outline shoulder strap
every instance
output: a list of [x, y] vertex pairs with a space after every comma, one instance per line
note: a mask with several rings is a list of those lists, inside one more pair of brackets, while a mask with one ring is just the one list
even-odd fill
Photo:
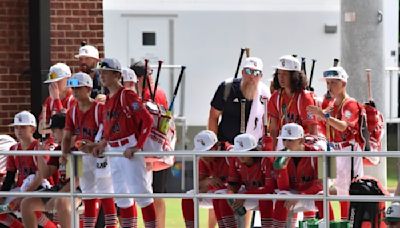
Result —
[[125, 98], [124, 100], [125, 93], [125, 89], [124, 88], [121, 92], [120, 97], [120, 103], [121, 107], [124, 107], [124, 102]]
[[67, 104], [66, 103], [67, 107], [65, 107], [65, 109], [69, 109], [71, 107], [71, 103], [73, 99], [73, 95], [71, 95], [68, 97]]
[[76, 111], [76, 106], [75, 104], [72, 108], [71, 114], [72, 122], [74, 125], [75, 127], [75, 123]]
[[226, 102], [228, 97], [229, 97], [231, 90], [233, 82], [233, 81], [232, 77], [231, 79], [227, 79], [225, 82], [223, 97], [224, 102]]
[[94, 115], [95, 113], [95, 120], [96, 126], [99, 126], [99, 115], [98, 117], [99, 113], [99, 103], [96, 102], [95, 111]]

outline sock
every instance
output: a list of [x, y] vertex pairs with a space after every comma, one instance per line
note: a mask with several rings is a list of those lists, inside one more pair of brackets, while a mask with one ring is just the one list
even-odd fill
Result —
[[38, 225], [42, 226], [44, 228], [57, 228], [56, 224], [52, 222], [52, 221], [48, 219], [46, 215], [42, 212], [36, 211], [35, 214], [37, 219]]
[[350, 202], [346, 201], [340, 201], [341, 220], [342, 219], [347, 220], [348, 218], [349, 212]]
[[259, 203], [259, 209], [261, 216], [261, 221], [262, 227], [272, 227], [273, 225], [273, 219], [272, 221], [273, 213], [273, 202], [269, 200], [260, 200]]
[[135, 204], [130, 207], [126, 208], [120, 208], [120, 216], [121, 222], [120, 226], [124, 228], [138, 227], [137, 226], [137, 213]]
[[85, 208], [84, 210], [83, 225], [84, 228], [94, 228], [96, 224], [97, 217], [98, 211], [98, 200], [96, 199], [85, 199], [83, 201]]
[[234, 213], [232, 209], [228, 204], [227, 200], [225, 199], [221, 199], [218, 204], [219, 210], [225, 227], [228, 228], [237, 228], [237, 222]]
[[182, 199], [181, 204], [182, 212], [184, 219], [185, 222], [186, 228], [190, 228], [194, 227], [194, 203], [192, 199]]
[[156, 219], [154, 203], [152, 203], [146, 207], [141, 208], [143, 217], [144, 223], [145, 228], [156, 228]]
[[101, 199], [101, 204], [104, 212], [105, 220], [105, 227], [110, 228], [117, 228], [118, 223], [116, 222], [118, 221], [117, 214], [113, 198], [103, 198], [105, 199]]
[[220, 202], [218, 202], [222, 199], [213, 199], [212, 201], [215, 215], [217, 220], [218, 226], [220, 228], [226, 228], [224, 224], [220, 210], [219, 205]]

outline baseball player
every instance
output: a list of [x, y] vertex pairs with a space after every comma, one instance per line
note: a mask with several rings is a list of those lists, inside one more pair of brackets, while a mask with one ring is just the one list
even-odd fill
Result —
[[[104, 120], [104, 138], [94, 147], [92, 151], [95, 156], [101, 155], [105, 151], [124, 151], [124, 157], [111, 157], [110, 160], [113, 185], [115, 193], [152, 193], [151, 183], [152, 179], [152, 172], [146, 169], [144, 158], [134, 156], [135, 152], [141, 150], [150, 132], [153, 122], [152, 117], [143, 105], [136, 93], [131, 90], [127, 90], [120, 84], [121, 78], [121, 65], [117, 59], [105, 58], [100, 64], [98, 70], [100, 72], [102, 84], [109, 89], [110, 92], [105, 103]], [[115, 200], [120, 209], [121, 219], [121, 225], [124, 227], [135, 227], [134, 214], [134, 206], [133, 199], [127, 198], [119, 198]], [[137, 198], [136, 201], [141, 208], [144, 221], [145, 228], [156, 227], [156, 223], [155, 210], [152, 198]]]
[[[316, 157], [289, 157], [281, 164], [274, 163], [277, 175], [277, 184], [279, 191], [288, 191], [295, 194], [319, 194], [322, 190], [322, 183], [318, 178], [318, 161]], [[277, 227], [285, 227], [288, 220], [288, 212], [293, 211], [296, 213], [303, 210], [305, 219], [310, 218], [315, 216], [314, 210], [316, 205], [320, 218], [323, 218], [323, 205], [322, 201], [316, 201], [314, 207], [314, 202], [308, 201], [301, 201], [294, 200], [290, 201], [278, 201], [275, 203], [274, 216], [274, 225]], [[321, 151], [321, 148], [314, 144], [309, 144], [305, 142], [304, 130], [301, 126], [295, 123], [284, 124], [279, 138], [283, 140], [283, 143], [286, 150], [295, 151]], [[330, 206], [330, 219], [333, 220], [333, 211]], [[294, 214], [292, 218], [297, 218]]]
[[[358, 123], [360, 110], [357, 101], [349, 96], [346, 91], [348, 75], [342, 67], [332, 67], [325, 71], [323, 75], [329, 92], [334, 99], [330, 102], [325, 102], [326, 106], [321, 107], [315, 106], [311, 106], [307, 108], [308, 111], [320, 119], [325, 121], [327, 138], [331, 149], [337, 151], [361, 151], [360, 145], [357, 141], [357, 135], [359, 131], [359, 127]], [[351, 181], [351, 157], [336, 157], [336, 180], [335, 185], [338, 195], [348, 195]], [[363, 176], [363, 168], [362, 157], [354, 157], [354, 175]], [[348, 218], [349, 202], [341, 201], [341, 218], [346, 219]]]
[[[68, 110], [66, 117], [66, 121], [62, 145], [63, 154], [69, 154], [71, 150], [71, 140], [74, 135], [79, 150], [88, 152], [90, 147], [94, 147], [94, 142], [101, 139], [102, 125], [103, 104], [94, 101], [90, 96], [91, 90], [93, 85], [91, 77], [87, 73], [80, 72], [73, 75], [68, 81], [67, 86], [71, 88], [77, 103]], [[83, 193], [112, 193], [113, 189], [111, 177], [111, 173], [103, 171], [108, 164], [107, 158], [99, 159], [92, 156], [83, 156], [83, 175], [79, 180], [81, 189]], [[117, 216], [113, 198], [104, 198], [100, 199], [104, 214], [106, 227], [117, 227]], [[84, 227], [95, 227], [97, 216], [97, 203], [98, 199], [83, 199], [85, 207], [84, 216]], [[82, 146], [78, 144], [83, 144]]]
[[136, 92], [137, 92], [138, 89], [137, 88], [138, 84], [137, 86], [138, 81], [137, 77], [135, 73], [132, 69], [124, 67], [123, 69], [122, 67], [122, 84], [126, 89], [130, 89]]
[[[139, 96], [143, 95], [142, 99], [150, 113], [153, 115], [154, 123], [150, 135], [146, 141], [143, 148], [144, 151], [170, 151], [174, 149], [174, 138], [175, 134], [172, 117], [169, 120], [169, 130], [165, 132], [160, 131], [162, 119], [166, 116], [166, 110], [168, 110], [168, 103], [166, 95], [163, 89], [157, 86], [154, 97], [151, 97], [150, 88], [154, 94], [155, 84], [152, 75], [152, 70], [147, 68], [146, 83], [146, 87], [143, 89], [143, 82], [146, 72], [146, 65], [140, 61], [133, 64], [130, 68], [134, 71], [137, 76], [137, 91]], [[153, 166], [155, 169], [157, 165], [162, 167], [153, 170], [153, 183], [152, 185], [154, 193], [166, 193], [167, 176], [171, 171], [169, 167], [175, 162], [173, 156], [165, 156], [161, 159], [166, 162], [160, 162], [156, 163], [152, 162], [152, 158], [146, 158], [146, 161], [149, 167]], [[154, 203], [156, 210], [157, 222], [158, 228], [165, 228], [165, 201], [161, 198], [154, 199]]]
[[[199, 161], [199, 192], [204, 193], [206, 192], [211, 193], [215, 192], [221, 189], [226, 189], [229, 172], [229, 165], [228, 158], [222, 157], [202, 157]], [[203, 130], [194, 137], [194, 151], [207, 151], [211, 150], [222, 151], [227, 151], [233, 148], [229, 143], [219, 143], [214, 132], [207, 130]], [[186, 227], [189, 228], [194, 227], [194, 204], [192, 199], [182, 199], [182, 211]], [[203, 208], [213, 209], [213, 203], [211, 199], [199, 199], [199, 205]], [[219, 227], [224, 227], [220, 214], [216, 214], [216, 219], [220, 222]], [[193, 194], [193, 190], [187, 192]], [[217, 213], [220, 211], [214, 211]]]
[[[35, 212], [42, 211], [52, 212], [56, 211], [53, 218], [58, 220], [60, 226], [67, 228], [71, 227], [70, 215], [71, 211], [70, 199], [66, 197], [64, 198], [39, 198], [34, 197], [30, 198], [24, 198], [21, 203], [21, 209], [22, 219], [25, 227], [38, 227], [38, 220], [35, 215]], [[37, 162], [38, 170], [43, 178], [49, 178], [55, 173], [60, 173], [60, 178], [56, 184], [50, 191], [70, 192], [69, 179], [66, 179], [65, 174], [65, 170], [61, 169], [58, 156], [53, 156], [47, 161], [42, 157], [38, 157]], [[59, 145], [54, 150], [61, 150], [61, 144], [63, 136], [63, 131], [65, 124], [65, 113], [57, 113], [51, 117], [49, 129], [50, 128], [55, 141]]]
[[44, 101], [43, 105], [42, 112], [39, 118], [39, 133], [42, 134], [50, 133], [49, 131], [45, 131], [49, 123], [50, 117], [56, 113], [61, 112], [65, 113], [68, 108], [71, 107], [74, 102], [71, 89], [66, 86], [67, 79], [71, 76], [71, 72], [70, 67], [63, 63], [58, 63], [50, 67], [48, 78], [44, 83], [49, 84], [49, 97]]
[[303, 72], [301, 72], [300, 62], [295, 57], [288, 55], [280, 57], [279, 63], [276, 67], [278, 83], [273, 84], [277, 87], [275, 92], [272, 95], [268, 103], [268, 113], [271, 119], [270, 130], [274, 145], [278, 151], [283, 148], [282, 142], [277, 140], [277, 137], [283, 125], [287, 123], [299, 123], [304, 129], [307, 134], [317, 135], [317, 123], [315, 118], [307, 112], [306, 107], [310, 105], [314, 105], [314, 98], [312, 94], [305, 90], [307, 83], [307, 79]]
[[[230, 193], [257, 194], [271, 194], [276, 187], [271, 160], [267, 158], [253, 157], [237, 157], [239, 158], [234, 158], [229, 167], [228, 188]], [[238, 227], [238, 222], [235, 217], [234, 213], [244, 215], [247, 210], [254, 210], [259, 209], [261, 214], [262, 227], [271, 227], [272, 223], [272, 218], [273, 206], [272, 201], [267, 200], [235, 199], [230, 204], [229, 200], [221, 199], [216, 199], [214, 205], [214, 209], [220, 213], [223, 221], [224, 227]], [[253, 135], [245, 133], [235, 137], [234, 142], [234, 147], [233, 151], [243, 152], [257, 149], [257, 141]]]
[[[5, 179], [1, 187], [1, 191], [34, 191], [41, 188], [50, 188], [50, 183], [41, 176], [37, 168], [37, 161], [39, 156], [7, 156], [7, 171]], [[17, 138], [18, 143], [10, 148], [10, 150], [38, 150], [39, 141], [33, 138], [33, 134], [36, 129], [36, 120], [34, 116], [27, 111], [23, 111], [16, 114], [14, 118], [14, 123], [10, 125], [14, 127], [14, 132]], [[9, 214], [3, 212], [0, 216], [0, 223], [9, 227], [23, 227], [22, 223]], [[22, 198], [16, 198], [8, 197], [10, 198], [0, 198], [0, 204], [8, 205], [9, 211], [17, 210], [19, 209]], [[36, 218], [41, 221], [39, 225], [48, 228], [56, 227], [56, 225], [49, 220], [47, 218], [42, 212], [35, 212]], [[14, 184], [18, 187], [11, 189]], [[17, 174], [16, 182], [14, 181]], [[45, 158], [47, 161], [48, 157]]]

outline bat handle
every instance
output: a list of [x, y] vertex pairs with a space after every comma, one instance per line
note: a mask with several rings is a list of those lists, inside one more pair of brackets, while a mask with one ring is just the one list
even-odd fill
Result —
[[372, 97], [371, 79], [371, 69], [365, 69], [367, 77], [368, 89], [368, 100], [371, 101], [373, 100]]
[[250, 56], [250, 48], [245, 48], [246, 58], [249, 58]]

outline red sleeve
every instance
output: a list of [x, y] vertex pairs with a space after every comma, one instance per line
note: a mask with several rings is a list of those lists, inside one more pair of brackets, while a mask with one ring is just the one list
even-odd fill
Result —
[[69, 109], [66, 114], [65, 125], [64, 131], [65, 130], [72, 132], [73, 132], [75, 128], [72, 120], [72, 109]]
[[314, 180], [313, 181], [311, 185], [310, 183], [310, 188], [307, 189], [301, 192], [303, 194], [316, 194], [322, 190], [323, 188], [321, 180], [317, 179], [316, 179]]
[[300, 116], [303, 126], [307, 126], [317, 124], [317, 122], [316, 117], [312, 115], [307, 112], [306, 108], [311, 105], [315, 105], [315, 101], [313, 96], [311, 93], [307, 92], [302, 92], [301, 95], [300, 101], [301, 103], [299, 108], [301, 109], [300, 112]]
[[233, 160], [231, 160], [229, 166], [229, 173], [228, 182], [232, 182], [241, 183], [241, 179], [240, 174], [238, 171], [237, 162], [239, 160], [235, 159]]
[[274, 118], [279, 119], [279, 111], [277, 106], [277, 102], [279, 91], [275, 91], [272, 95], [268, 102], [268, 114], [269, 116]]
[[199, 161], [199, 174], [200, 176], [204, 176], [209, 177], [211, 175], [210, 170], [209, 170], [207, 165], [206, 162], [201, 159]]
[[359, 108], [357, 102], [358, 101], [352, 100], [344, 103], [342, 110], [342, 116], [341, 120], [346, 121], [352, 129], [353, 128], [357, 126], [358, 126], [358, 121], [359, 117], [358, 112], [359, 114]]
[[137, 143], [136, 147], [141, 149], [150, 133], [153, 122], [153, 119], [151, 115], [147, 109], [145, 108], [143, 104], [139, 99], [136, 93], [130, 90], [125, 90], [125, 95], [126, 103], [128, 106], [133, 115], [134, 115], [133, 120], [138, 128], [135, 135], [136, 135]]
[[[16, 156], [11, 155], [7, 156], [6, 167], [6, 171], [16, 172], [17, 170], [17, 169], [15, 161], [15, 157]], [[15, 147], [19, 144], [13, 146], [8, 150], [12, 151], [10, 150], [15, 150]]]

